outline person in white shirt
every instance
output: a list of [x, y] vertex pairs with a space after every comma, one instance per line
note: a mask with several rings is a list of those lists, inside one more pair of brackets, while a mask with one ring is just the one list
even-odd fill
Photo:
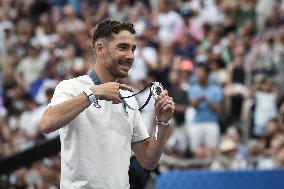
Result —
[[124, 84], [118, 83], [118, 79], [127, 77], [134, 59], [135, 43], [135, 32], [133, 24], [125, 22], [106, 20], [99, 23], [96, 27], [93, 34], [93, 46], [96, 57], [96, 61], [90, 74], [67, 80], [60, 82], [56, 88], [52, 99], [39, 124], [42, 132], [47, 133], [59, 129], [61, 144], [61, 178], [60, 189], [66, 189], [91, 188], [124, 189], [129, 188], [128, 168], [132, 149], [140, 164], [146, 169], [153, 170], [157, 165], [160, 157], [170, 133], [169, 120], [172, 118], [175, 107], [173, 100], [165, 89], [161, 92], [155, 104], [155, 111], [158, 131], [156, 136], [149, 136], [140, 114], [139, 110], [133, 110], [124, 106], [126, 101], [133, 108], [137, 109], [138, 104], [134, 97], [122, 99], [123, 96], [129, 96], [133, 90], [130, 86]]

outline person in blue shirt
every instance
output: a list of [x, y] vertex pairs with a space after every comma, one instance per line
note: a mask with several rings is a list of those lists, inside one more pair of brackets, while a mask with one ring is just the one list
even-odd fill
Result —
[[195, 115], [193, 121], [188, 128], [190, 137], [191, 149], [194, 152], [198, 147], [203, 146], [215, 149], [219, 140], [220, 130], [218, 122], [218, 111], [220, 111], [221, 106], [221, 102], [223, 98], [223, 92], [220, 86], [214, 82], [210, 82], [208, 78], [209, 74], [209, 68], [204, 64], [198, 64], [195, 69], [195, 76], [197, 81], [192, 87], [189, 93], [189, 96], [192, 107], [195, 109]]

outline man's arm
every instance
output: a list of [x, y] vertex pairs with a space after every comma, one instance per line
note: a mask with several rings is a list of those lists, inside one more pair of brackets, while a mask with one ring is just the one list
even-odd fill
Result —
[[218, 100], [217, 102], [210, 102], [208, 103], [210, 108], [211, 108], [211, 110], [215, 112], [219, 112], [221, 109], [221, 104]]
[[[150, 138], [132, 144], [132, 149], [134, 152], [140, 164], [146, 169], [152, 170], [156, 168], [157, 165], [161, 155], [163, 151], [168, 138], [171, 132], [171, 129], [169, 125], [159, 125], [157, 139], [157, 141], [155, 136], [151, 136]], [[168, 96], [167, 91], [163, 91], [160, 96], [158, 101], [155, 105], [155, 110], [157, 118], [160, 122], [167, 122], [172, 118], [175, 107], [174, 102], [173, 102], [171, 97]]]
[[221, 105], [219, 101], [214, 102], [210, 102], [205, 98], [207, 97], [200, 97], [202, 98], [192, 99], [191, 101], [191, 105], [195, 108], [197, 107], [199, 103], [203, 102], [207, 103], [209, 107], [210, 107], [212, 111], [216, 112], [220, 111], [221, 107]]
[[[70, 99], [56, 105], [47, 108], [41, 119], [39, 124], [40, 128], [43, 133], [49, 133], [54, 131], [66, 125], [78, 116], [82, 112], [92, 104], [84, 92], [83, 92], [78, 95]], [[133, 89], [127, 85], [114, 82], [109, 82], [99, 85], [94, 85], [90, 88], [98, 99], [113, 101], [113, 103], [120, 103], [121, 101], [119, 94], [119, 89], [121, 89], [133, 91]], [[62, 91], [65, 92], [67, 91]]]
[[190, 101], [191, 107], [192, 105], [195, 109], [198, 105], [198, 104], [206, 100], [205, 99], [203, 96], [202, 98], [192, 99]]
[[66, 125], [76, 117], [90, 105], [91, 103], [85, 93], [82, 93], [69, 100], [63, 102], [57, 105], [49, 107], [47, 109], [44, 113], [41, 119], [39, 125], [42, 133], [49, 133], [54, 131]]
[[159, 130], [158, 135], [156, 140], [155, 136], [152, 136], [142, 141], [137, 142], [132, 144], [132, 149], [134, 152], [140, 164], [146, 169], [150, 170], [154, 170], [157, 166], [158, 162], [163, 151], [166, 143], [171, 131], [171, 126], [159, 126]]

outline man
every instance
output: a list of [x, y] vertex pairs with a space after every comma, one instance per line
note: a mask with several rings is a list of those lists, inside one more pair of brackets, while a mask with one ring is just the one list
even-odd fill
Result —
[[[125, 100], [131, 106], [137, 108], [138, 104], [134, 97], [122, 100], [121, 96], [128, 96], [131, 94], [124, 90], [133, 91], [132, 87], [116, 82], [120, 78], [124, 78], [128, 76], [128, 72], [132, 65], [134, 57], [135, 46], [135, 32], [133, 24], [115, 21], [106, 20], [98, 24], [93, 33], [93, 45], [96, 56], [96, 62], [93, 67], [93, 71], [88, 75], [84, 75], [73, 79], [61, 81], [57, 86], [52, 100], [42, 118], [40, 125], [42, 131], [47, 133], [59, 129], [61, 144], [61, 189], [94, 188], [122, 189], [129, 188], [128, 169], [132, 149], [141, 165], [145, 168], [150, 170], [156, 167], [170, 132], [170, 128], [168, 122], [172, 117], [175, 107], [173, 100], [168, 95], [166, 90], [162, 91], [155, 105], [155, 112], [158, 122], [158, 130], [157, 139], [155, 136], [149, 137], [138, 110], [132, 110], [124, 105]], [[94, 84], [94, 81], [102, 84]]]
[[195, 70], [195, 75], [198, 82], [194, 85], [193, 85], [189, 93], [189, 97], [191, 102], [192, 107], [195, 107], [196, 113], [192, 124], [188, 127], [189, 131], [190, 140], [191, 146], [191, 150], [194, 151], [199, 147], [203, 145], [212, 149], [216, 149], [217, 145], [219, 141], [220, 130], [218, 122], [218, 112], [221, 108], [221, 102], [223, 98], [223, 93], [219, 85], [213, 83], [208, 79], [209, 74], [209, 70], [207, 66], [202, 64], [198, 64]]

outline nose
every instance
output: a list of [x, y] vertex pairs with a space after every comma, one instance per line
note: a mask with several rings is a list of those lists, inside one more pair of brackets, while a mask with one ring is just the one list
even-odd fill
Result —
[[126, 58], [130, 60], [133, 60], [134, 58], [134, 52], [132, 50], [128, 50], [130, 51], [127, 51]]

